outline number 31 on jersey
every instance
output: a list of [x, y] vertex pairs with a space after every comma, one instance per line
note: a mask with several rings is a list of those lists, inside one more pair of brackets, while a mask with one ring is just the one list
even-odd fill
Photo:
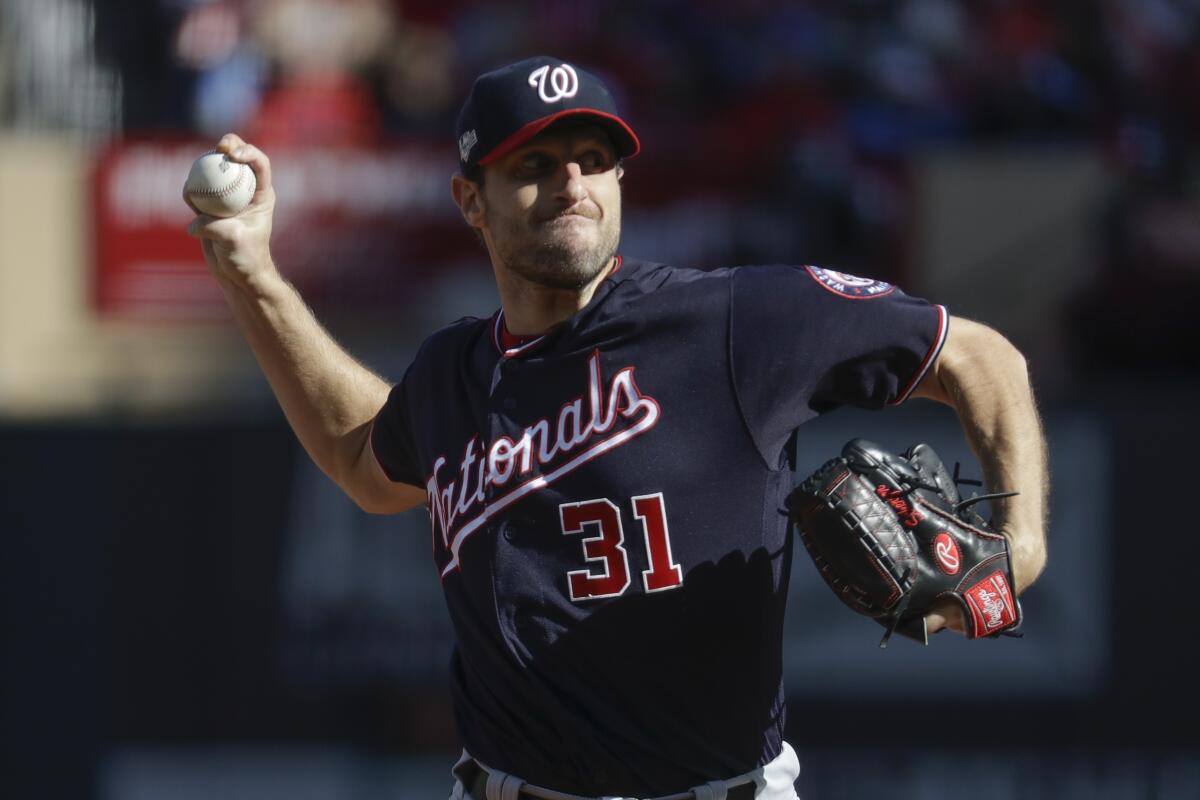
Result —
[[[558, 506], [563, 535], [593, 534], [581, 540], [584, 560], [600, 565], [602, 571], [590, 569], [575, 570], [567, 573], [569, 594], [573, 601], [617, 597], [627, 590], [631, 582], [628, 557], [624, 544], [624, 534], [619, 507], [606, 497]], [[633, 497], [631, 501], [634, 515], [642, 527], [649, 568], [642, 572], [643, 587], [647, 593], [674, 589], [683, 584], [682, 568], [673, 561], [662, 492]]]

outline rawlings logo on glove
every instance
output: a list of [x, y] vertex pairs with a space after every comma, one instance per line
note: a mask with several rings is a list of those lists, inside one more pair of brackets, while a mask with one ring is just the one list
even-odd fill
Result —
[[840, 457], [831, 460], [804, 481], [787, 498], [787, 510], [819, 572], [838, 597], [857, 612], [878, 620], [887, 630], [879, 646], [884, 647], [894, 631], [927, 645], [928, 637], [924, 617], [935, 601], [953, 597], [963, 608], [968, 639], [1012, 633], [1022, 620], [1022, 610], [1013, 590], [1014, 581], [1006, 538], [969, 510], [975, 503], [1016, 493], [992, 493], [961, 500], [954, 478], [929, 445], [919, 444], [898, 456], [860, 438], [846, 444]]

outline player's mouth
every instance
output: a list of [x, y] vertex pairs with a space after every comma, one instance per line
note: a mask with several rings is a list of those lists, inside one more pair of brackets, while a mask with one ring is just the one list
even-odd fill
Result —
[[581, 220], [598, 221], [599, 217], [599, 213], [591, 213], [583, 208], [575, 207], [552, 215], [542, 220], [540, 224], [544, 225], [558, 223], [565, 224], [575, 222], [579, 222]]
[[567, 215], [562, 215], [550, 218], [541, 224], [554, 226], [561, 225], [565, 226], [571, 224], [587, 222], [593, 222], [593, 219], [584, 215], [576, 214], [571, 214]]

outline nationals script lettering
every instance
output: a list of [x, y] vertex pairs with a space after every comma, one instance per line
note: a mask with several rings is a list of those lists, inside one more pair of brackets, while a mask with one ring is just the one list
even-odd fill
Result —
[[[656, 425], [661, 411], [655, 399], [640, 392], [634, 379], [634, 367], [621, 368], [605, 386], [601, 375], [599, 351], [588, 357], [586, 391], [562, 404], [556, 418], [543, 418], [526, 427], [518, 438], [502, 436], [489, 444], [480, 444], [478, 435], [469, 440], [456, 470], [443, 472], [449, 459], [439, 455], [426, 485], [433, 531], [451, 551], [451, 559], [442, 572], [443, 577], [458, 566], [461, 543], [496, 514], [529, 493], [541, 489], [590, 460], [625, 443]], [[514, 484], [507, 492], [488, 498], [488, 489], [505, 487]]]

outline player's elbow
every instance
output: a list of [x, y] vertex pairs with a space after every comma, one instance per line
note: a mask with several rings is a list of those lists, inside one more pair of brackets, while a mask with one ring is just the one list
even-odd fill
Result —
[[990, 328], [985, 328], [991, 339], [990, 346], [991, 356], [1002, 370], [1013, 379], [1028, 384], [1029, 376], [1029, 367], [1025, 355], [1010, 341], [1000, 333]]
[[401, 512], [397, 510], [383, 504], [379, 504], [359, 501], [355, 501], [359, 508], [366, 513], [374, 515], [389, 515]]
[[363, 512], [378, 515], [387, 515], [400, 513], [424, 504], [426, 500], [426, 491], [422, 488], [403, 483], [389, 481], [384, 484], [373, 479], [342, 486], [343, 490]]
[[381, 515], [396, 513], [384, 494], [369, 487], [347, 484], [340, 486], [347, 495], [364, 513]]
[[1028, 362], [1024, 354], [1004, 336], [988, 328], [992, 339], [986, 352], [980, 355], [980, 361], [990, 364], [996, 380], [1009, 386], [1013, 391], [1023, 394], [1028, 393], [1031, 382]]
[[384, 514], [388, 513], [380, 499], [370, 494], [352, 490], [350, 487], [342, 487], [344, 491], [361, 511], [370, 514]]

